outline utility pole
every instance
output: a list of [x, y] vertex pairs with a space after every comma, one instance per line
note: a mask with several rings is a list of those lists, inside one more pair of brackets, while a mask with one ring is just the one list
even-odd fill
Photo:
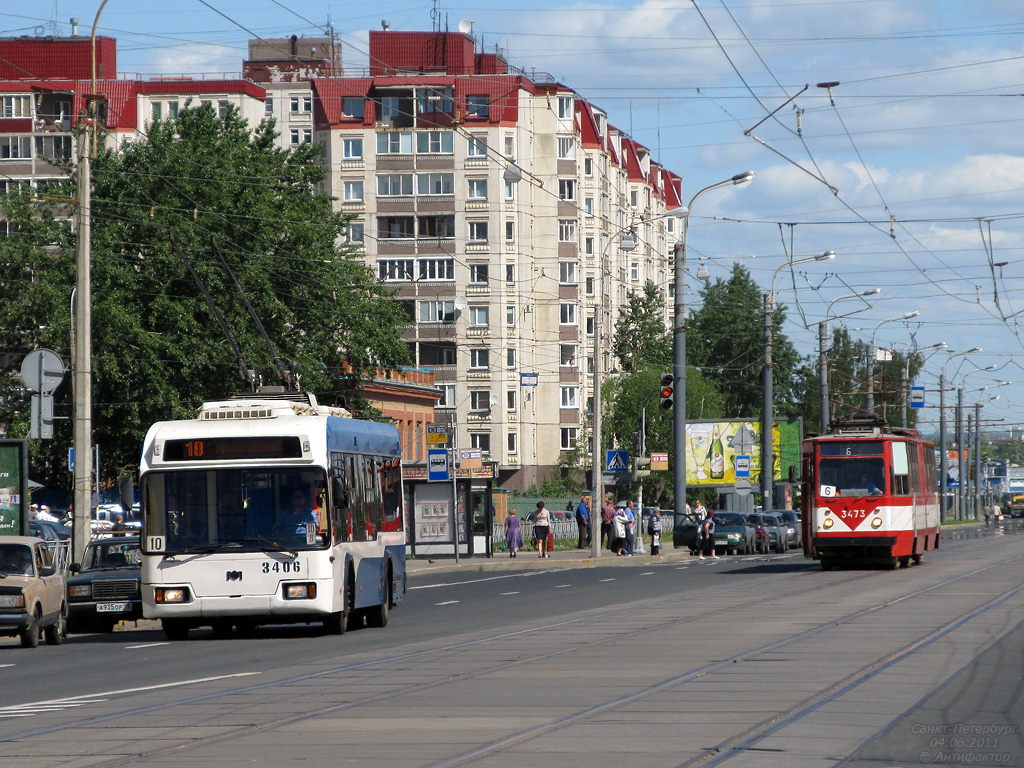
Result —
[[91, 483], [92, 444], [91, 437], [91, 264], [90, 133], [96, 129], [93, 125], [92, 131], [80, 131], [78, 142], [77, 221], [77, 270], [73, 385], [74, 389], [74, 491], [73, 495], [74, 515], [72, 560], [80, 563], [91, 533], [90, 527], [92, 500]]
[[776, 508], [773, 502], [773, 471], [774, 467], [773, 454], [773, 383], [772, 338], [773, 291], [769, 291], [764, 294], [764, 312], [763, 319], [765, 348], [763, 369], [761, 443], [761, 488], [763, 509], [768, 510]]

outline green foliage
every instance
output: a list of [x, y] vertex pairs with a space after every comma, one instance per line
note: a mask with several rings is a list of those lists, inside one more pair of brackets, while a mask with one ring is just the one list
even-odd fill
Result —
[[[319, 147], [306, 145], [288, 153], [277, 149], [272, 123], [251, 128], [233, 110], [220, 120], [210, 105], [183, 108], [176, 120], [151, 124], [146, 138], [100, 154], [93, 163], [92, 224], [93, 433], [108, 473], [136, 464], [146, 428], [154, 421], [189, 416], [201, 402], [245, 389], [234, 353], [184, 261], [190, 260], [223, 316], [248, 366], [262, 370], [265, 383], [276, 383], [272, 357], [217, 256], [219, 250], [238, 279], [283, 361], [297, 363], [303, 387], [328, 403], [343, 395], [352, 398], [359, 375], [372, 367], [395, 368], [407, 363], [408, 349], [399, 336], [404, 314], [344, 240], [347, 218], [334, 212], [330, 199], [314, 192], [325, 174], [318, 162]], [[1, 247], [6, 272], [0, 289], [4, 348], [26, 352], [37, 345], [49, 345], [68, 360], [69, 304], [75, 273], [74, 240], [58, 206], [8, 197], [3, 212], [20, 226], [19, 236]], [[59, 439], [33, 449], [66, 454], [71, 422], [61, 422]], [[21, 425], [23, 403], [4, 395], [1, 416]], [[70, 403], [62, 402], [57, 411], [67, 415]], [[32, 267], [31, 282], [23, 276]]]
[[647, 283], [641, 293], [629, 291], [626, 305], [620, 312], [611, 349], [624, 372], [631, 373], [646, 367], [657, 367], [672, 368], [672, 339], [664, 320], [665, 303], [663, 293], [652, 283]]

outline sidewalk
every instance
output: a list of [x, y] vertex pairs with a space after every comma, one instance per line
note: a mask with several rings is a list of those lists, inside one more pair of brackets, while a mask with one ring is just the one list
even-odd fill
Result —
[[472, 557], [461, 556], [457, 564], [452, 554], [411, 557], [406, 560], [407, 574], [442, 572], [483, 572], [534, 569], [553, 569], [587, 568], [599, 566], [641, 566], [645, 567], [669, 561], [697, 561], [685, 547], [677, 549], [670, 545], [662, 545], [660, 556], [652, 556], [648, 545], [644, 553], [621, 557], [603, 549], [598, 557], [594, 559], [590, 549], [555, 550], [549, 558], [541, 559], [535, 550], [520, 551], [516, 558], [510, 558], [508, 552], [500, 552], [489, 558], [479, 555]]

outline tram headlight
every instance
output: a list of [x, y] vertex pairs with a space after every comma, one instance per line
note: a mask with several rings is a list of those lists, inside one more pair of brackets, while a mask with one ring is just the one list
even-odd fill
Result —
[[834, 518], [829, 517], [824, 520], [823, 524], [823, 528], [828, 529], [832, 528], [834, 524]]
[[883, 521], [882, 521], [881, 517], [875, 516], [871, 521], [871, 528], [877, 528], [881, 527]]
[[293, 583], [283, 585], [283, 599], [288, 600], [315, 599], [317, 594], [316, 584], [311, 582], [306, 583]]
[[159, 604], [176, 604], [190, 602], [190, 590], [186, 587], [171, 587], [167, 588], [155, 588], [155, 602]]

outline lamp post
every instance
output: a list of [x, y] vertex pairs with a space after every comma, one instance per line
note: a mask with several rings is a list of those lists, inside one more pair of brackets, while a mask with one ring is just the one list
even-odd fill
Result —
[[[621, 228], [611, 235], [603, 250], [599, 267], [594, 333], [594, 361], [592, 463], [592, 496], [590, 522], [591, 553], [593, 557], [600, 557], [600, 526], [598, 513], [604, 502], [603, 464], [601, 447], [602, 423], [601, 400], [601, 387], [604, 374], [603, 365], [604, 280], [609, 249], [614, 241], [619, 237], [620, 250], [631, 251], [637, 247], [637, 238], [633, 231], [636, 224], [632, 223]], [[684, 208], [675, 208], [645, 221], [650, 222], [674, 216], [684, 216], [689, 212]]]
[[[982, 473], [980, 442], [980, 423], [981, 409], [984, 403], [998, 399], [999, 395], [975, 402], [974, 461], [973, 500], [974, 519], [978, 519], [983, 496], [985, 490]], [[983, 387], [978, 390], [979, 394], [989, 389], [1009, 385], [1012, 381], [1000, 381], [995, 384]]]
[[686, 341], [684, 296], [686, 251], [689, 217], [696, 200], [706, 192], [731, 185], [738, 185], [752, 180], [755, 174], [752, 170], [734, 175], [730, 179], [705, 187], [697, 192], [686, 207], [683, 229], [683, 240], [676, 245], [674, 263], [674, 279], [673, 370], [676, 397], [673, 412], [673, 442], [675, 518], [685, 514], [686, 504]]
[[764, 293], [764, 317], [765, 349], [762, 375], [763, 390], [761, 436], [761, 481], [762, 505], [765, 510], [774, 509], [774, 487], [773, 425], [774, 419], [773, 366], [772, 352], [773, 340], [773, 310], [775, 287], [775, 280], [782, 269], [800, 264], [834, 259], [836, 254], [832, 249], [811, 257], [788, 261], [777, 268], [773, 274], [770, 291]]
[[963, 375], [961, 385], [958, 389], [957, 438], [959, 475], [957, 519], [961, 520], [966, 519], [966, 510], [968, 475], [966, 452], [967, 441], [964, 429], [964, 385], [968, 377], [973, 374], [984, 371], [994, 370], [998, 367], [995, 363], [988, 366], [974, 369]]
[[838, 319], [862, 312], [872, 308], [870, 304], [865, 301], [866, 306], [843, 315], [831, 316], [832, 305], [843, 300], [853, 298], [862, 298], [880, 293], [881, 289], [877, 287], [862, 292], [845, 295], [831, 301], [828, 305], [826, 310], [825, 319], [818, 324], [819, 350], [819, 382], [820, 404], [819, 425], [821, 435], [828, 431], [830, 413], [829, 396], [827, 347], [828, 335], [828, 326], [830, 319]]
[[874, 412], [873, 379], [874, 358], [876, 353], [875, 348], [875, 339], [878, 329], [883, 325], [890, 322], [909, 319], [919, 316], [919, 312], [915, 310], [904, 314], [883, 320], [876, 325], [871, 338], [867, 353], [867, 395], [866, 410], [872, 413]]
[[945, 368], [953, 358], [967, 355], [982, 351], [979, 346], [958, 354], [950, 351], [950, 355], [942, 367], [939, 379], [940, 409], [940, 523], [946, 521], [948, 506], [947, 494], [948, 486], [948, 466], [947, 441], [945, 415]]

